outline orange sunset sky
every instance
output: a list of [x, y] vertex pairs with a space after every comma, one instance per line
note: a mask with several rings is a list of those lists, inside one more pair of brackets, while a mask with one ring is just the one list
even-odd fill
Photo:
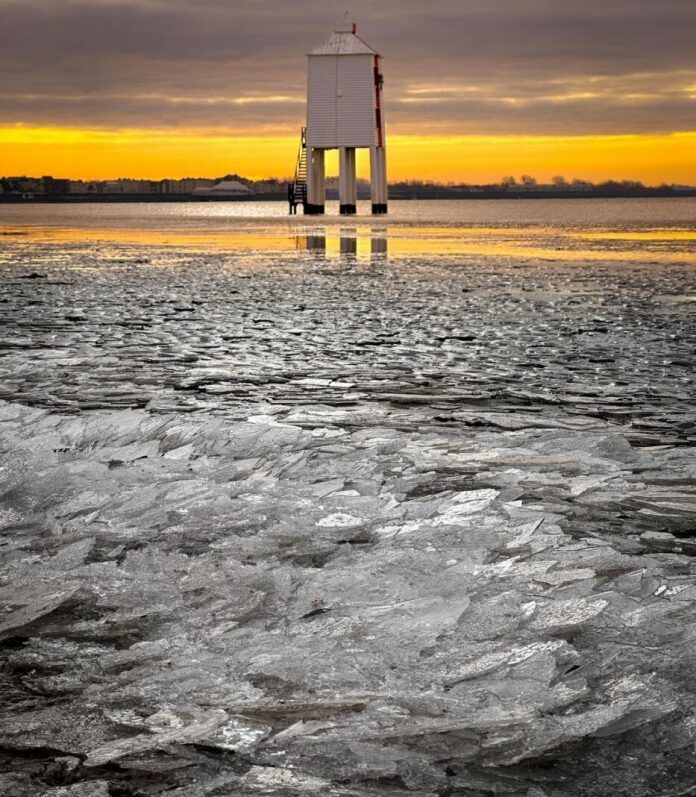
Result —
[[[414, 0], [357, 1], [350, 6], [361, 35], [384, 55], [390, 179], [484, 182], [526, 173], [545, 181], [556, 175], [592, 180], [619, 179], [696, 184], [696, 52], [692, 38], [696, 23], [696, 3], [679, 0], [619, 0], [615, 2], [556, 0], [432, 0], [427, 6]], [[0, 173], [80, 178], [218, 176], [232, 171], [254, 179], [291, 174], [304, 112], [305, 52], [324, 41], [342, 15], [343, 4], [313, 0], [199, 0], [0, 0]], [[365, 175], [369, 166], [364, 157], [358, 170]]]

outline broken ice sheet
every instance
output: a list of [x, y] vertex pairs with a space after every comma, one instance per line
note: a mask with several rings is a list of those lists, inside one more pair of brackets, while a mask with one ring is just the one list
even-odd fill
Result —
[[[32, 594], [26, 589], [22, 597], [9, 595], [6, 590], [5, 604], [6, 610], [0, 617], [0, 637], [6, 637], [28, 626], [53, 612], [75, 595], [79, 589], [79, 585], [74, 585], [48, 591], [44, 589], [38, 589]], [[14, 609], [7, 605], [15, 602], [19, 600], [20, 606]]]

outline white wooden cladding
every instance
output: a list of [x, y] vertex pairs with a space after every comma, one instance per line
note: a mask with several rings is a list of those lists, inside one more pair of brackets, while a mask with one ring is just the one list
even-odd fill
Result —
[[369, 55], [357, 55], [355, 56], [338, 56], [337, 107], [337, 146], [353, 147], [366, 146], [374, 146], [377, 142], [375, 105], [376, 101], [374, 74], [374, 57]]
[[309, 56], [308, 61], [307, 120], [307, 145], [311, 147], [326, 148], [336, 147], [337, 133], [337, 117], [336, 108], [338, 56]]
[[371, 54], [343, 55], [310, 55], [308, 73], [307, 124], [307, 146], [326, 149], [342, 147], [371, 147], [377, 145], [376, 119], [375, 107], [376, 99], [374, 80], [374, 58]]

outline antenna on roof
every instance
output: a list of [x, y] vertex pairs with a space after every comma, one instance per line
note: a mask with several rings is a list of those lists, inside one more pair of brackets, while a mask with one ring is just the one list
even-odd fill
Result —
[[350, 11], [345, 11], [342, 21], [337, 29], [337, 32], [351, 32], [356, 35], [357, 30], [357, 26], [355, 22], [351, 22], [350, 17]]

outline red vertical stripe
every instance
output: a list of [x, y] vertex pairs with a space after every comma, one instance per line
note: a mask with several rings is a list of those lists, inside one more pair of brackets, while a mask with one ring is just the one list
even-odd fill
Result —
[[376, 121], [378, 147], [382, 148], [384, 144], [383, 139], [382, 109], [381, 106], [381, 87], [379, 63], [379, 56], [374, 56], [374, 72]]

